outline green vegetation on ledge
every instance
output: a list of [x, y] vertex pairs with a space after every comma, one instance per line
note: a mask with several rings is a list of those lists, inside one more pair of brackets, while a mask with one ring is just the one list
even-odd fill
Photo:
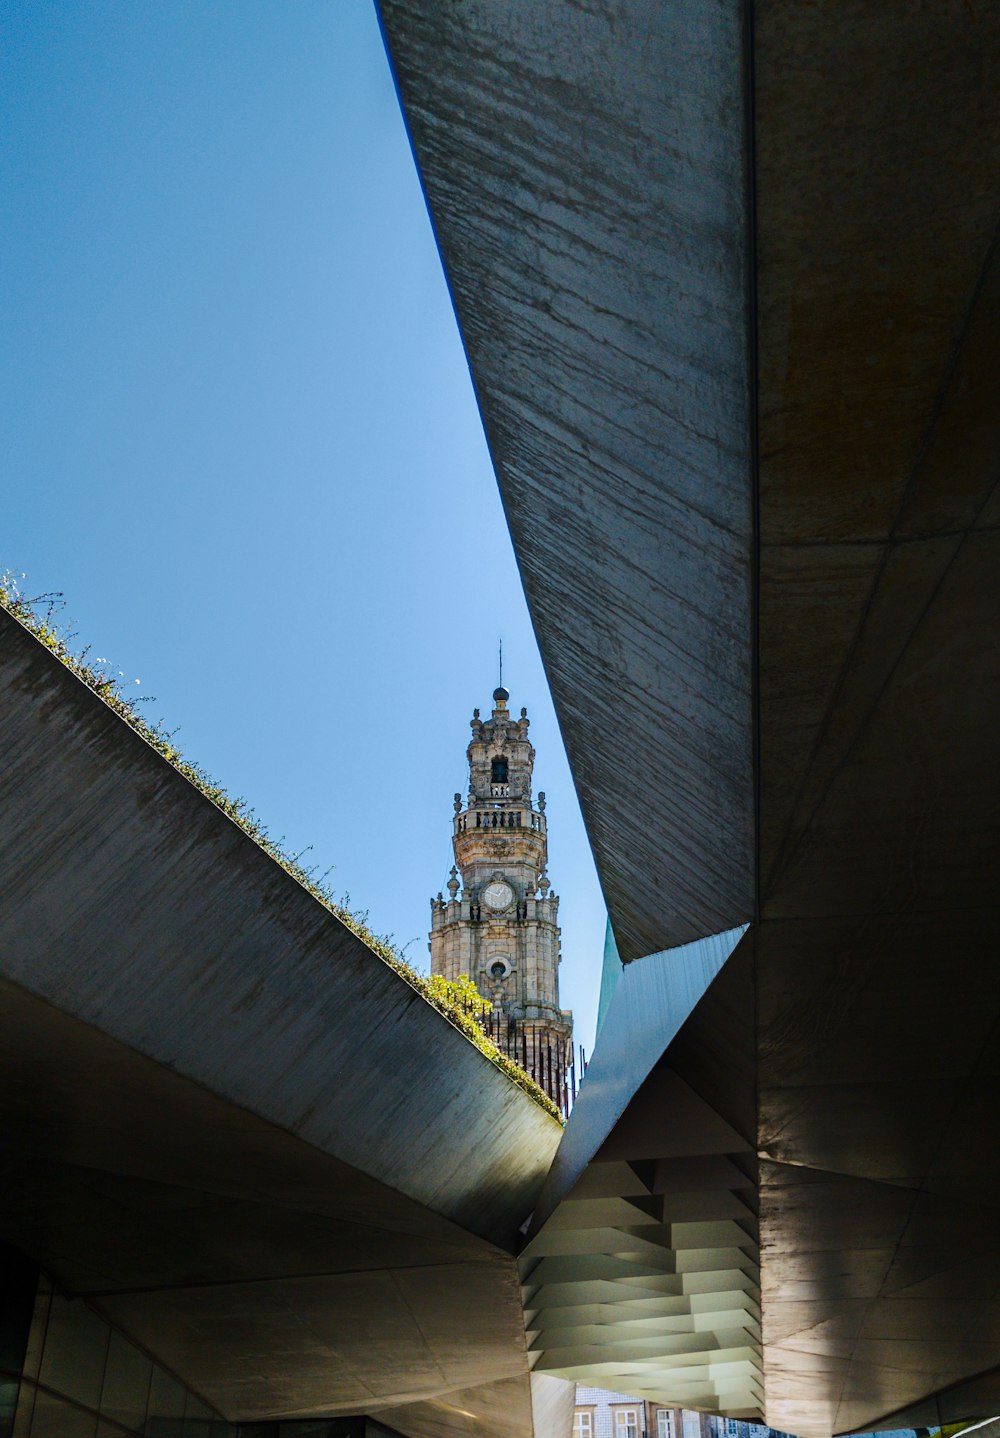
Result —
[[561, 1124], [560, 1113], [542, 1089], [485, 1034], [478, 1021], [483, 1003], [470, 979], [457, 984], [417, 973], [388, 938], [375, 935], [368, 929], [363, 915], [356, 914], [334, 899], [332, 892], [294, 858], [285, 853], [242, 798], [234, 799], [199, 766], [183, 756], [160, 725], [150, 725], [136, 707], [141, 698], [132, 697], [120, 687], [119, 676], [102, 667], [107, 661], [89, 661], [87, 650], [75, 655], [69, 647], [68, 639], [52, 622], [62, 600], [57, 594], [30, 599], [21, 594], [16, 577], [4, 572], [0, 576], [0, 605], [96, 694], [169, 763], [180, 772], [376, 954], [467, 1037], [500, 1070]]

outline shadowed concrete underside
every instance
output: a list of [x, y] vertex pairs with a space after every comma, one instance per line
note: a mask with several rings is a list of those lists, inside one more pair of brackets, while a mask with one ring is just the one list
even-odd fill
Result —
[[[392, 1411], [391, 1427], [414, 1438], [465, 1431], [451, 1393], [492, 1438], [529, 1438], [533, 1430], [529, 1373], [513, 1245], [559, 1142], [559, 1126], [9, 616], [0, 613], [0, 736], [5, 772], [0, 829], [0, 1137], [4, 1177], [0, 1197], [3, 1238], [41, 1263], [69, 1293], [83, 1296], [233, 1420]], [[437, 1426], [427, 1426], [427, 1404], [437, 1405]]]

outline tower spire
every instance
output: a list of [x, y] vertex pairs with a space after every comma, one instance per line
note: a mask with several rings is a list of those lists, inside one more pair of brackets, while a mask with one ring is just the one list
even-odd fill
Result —
[[501, 709], [504, 709], [509, 698], [509, 692], [503, 687], [503, 664], [502, 635], [498, 640], [498, 653], [499, 683], [493, 694], [494, 703]]

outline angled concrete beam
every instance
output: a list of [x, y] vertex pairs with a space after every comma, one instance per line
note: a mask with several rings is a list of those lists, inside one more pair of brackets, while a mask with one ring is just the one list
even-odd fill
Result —
[[0, 1188], [0, 1232], [72, 1294], [84, 1297], [232, 1420], [394, 1412], [390, 1427], [410, 1438], [406, 1409], [466, 1388], [505, 1383], [521, 1400], [479, 1410], [482, 1432], [496, 1438], [530, 1438], [534, 1421], [513, 1247], [561, 1136], [559, 1125], [10, 616], [0, 612], [0, 736], [5, 780], [0, 805], [0, 1132], [5, 1181]]
[[688, 0], [580, 6], [559, 0], [519, 8], [494, 0], [445, 6], [381, 0], [380, 13], [469, 360], [522, 576], [620, 951], [626, 961], [733, 927], [753, 915], [751, 586], [752, 518], [750, 215], [744, 6], [737, 0]]

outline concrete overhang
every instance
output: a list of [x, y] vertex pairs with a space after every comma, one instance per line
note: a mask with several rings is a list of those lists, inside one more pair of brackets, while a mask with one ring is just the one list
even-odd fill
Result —
[[752, 916], [752, 436], [743, 14], [731, 0], [647, 0], [579, 5], [553, 0], [517, 7], [500, 0], [465, 0], [460, 6], [383, 0], [380, 9], [406, 117], [448, 276], [522, 577], [620, 952], [627, 960], [730, 928]]
[[374, 1412], [407, 1437], [465, 1432], [469, 1412], [491, 1438], [531, 1438], [532, 1402], [514, 1247], [559, 1142], [561, 1128], [466, 1038], [11, 617], [0, 612], [0, 742], [4, 771], [0, 833], [0, 1149], [0, 1235], [36, 1260], [72, 1295], [84, 1297], [231, 1420]]
[[663, 1056], [726, 965], [746, 966], [737, 951], [746, 927], [631, 965], [618, 983], [562, 1144], [536, 1208], [521, 1265], [527, 1329], [537, 1369], [612, 1390], [759, 1422], [763, 1406], [756, 1156], [748, 1124], [736, 1131]]
[[663, 1059], [757, 1154], [765, 1413], [773, 1427], [815, 1435], [868, 1428], [943, 1392], [985, 1417], [1000, 1330], [1000, 1259], [995, 1240], [1000, 1003], [995, 976], [1000, 776], [995, 754], [1000, 706], [1000, 261], [997, 244], [1000, 120], [994, 79], [1000, 48], [1000, 5], [769, 3], [536, 3], [526, 10], [489, 0], [450, 6], [380, 0], [387, 40], [466, 347], [523, 578], [621, 955], [628, 962], [752, 921], [742, 963], [726, 965]]

